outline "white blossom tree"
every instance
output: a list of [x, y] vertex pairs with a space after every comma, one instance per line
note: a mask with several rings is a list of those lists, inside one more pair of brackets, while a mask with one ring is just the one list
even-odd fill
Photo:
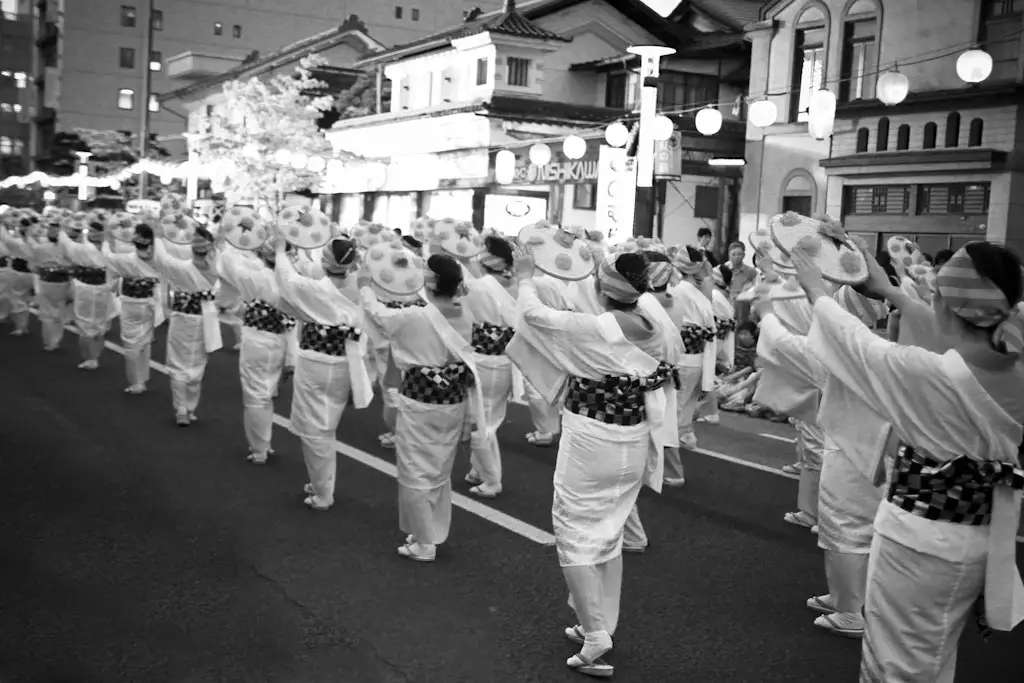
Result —
[[303, 59], [293, 74], [279, 74], [265, 81], [255, 78], [245, 81], [232, 81], [224, 85], [223, 113], [214, 115], [204, 131], [188, 134], [193, 158], [201, 164], [221, 165], [224, 170], [226, 191], [251, 200], [275, 214], [280, 211], [283, 194], [316, 189], [323, 171], [281, 162], [277, 155], [282, 150], [307, 157], [319, 156], [329, 160], [334, 154], [318, 123], [322, 116], [334, 106], [334, 98], [324, 93], [326, 84], [314, 77], [313, 70], [327, 62], [314, 54]]

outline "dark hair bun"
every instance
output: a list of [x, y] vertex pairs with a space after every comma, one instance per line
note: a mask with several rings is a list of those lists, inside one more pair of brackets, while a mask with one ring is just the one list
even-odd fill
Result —
[[335, 238], [330, 243], [330, 247], [333, 258], [338, 264], [343, 266], [351, 263], [355, 260], [357, 253], [355, 243], [351, 240], [343, 238]]
[[651, 263], [658, 262], [666, 262], [670, 263], [671, 259], [665, 254], [660, 252], [654, 251], [644, 251], [642, 253], [647, 260]]
[[648, 266], [648, 262], [646, 258], [642, 253], [634, 252], [628, 252], [619, 255], [615, 263], [616, 270], [641, 294], [649, 291], [648, 278], [647, 274]]
[[1024, 295], [1024, 282], [1022, 282], [1022, 262], [1019, 256], [1004, 245], [992, 242], [978, 241], [968, 243], [964, 247], [978, 273], [992, 282], [1002, 291], [1011, 307], [1016, 306], [1021, 300]]
[[506, 263], [507, 267], [512, 267], [514, 263], [514, 252], [511, 243], [503, 237], [492, 235], [488, 235], [484, 240], [485, 251], [490, 254], [501, 259]]
[[427, 261], [428, 268], [437, 275], [437, 285], [435, 289], [435, 294], [444, 297], [454, 297], [463, 281], [463, 273], [461, 265], [451, 256], [444, 254], [433, 254]]

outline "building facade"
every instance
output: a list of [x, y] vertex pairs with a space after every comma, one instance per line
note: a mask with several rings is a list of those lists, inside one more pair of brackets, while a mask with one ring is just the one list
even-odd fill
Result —
[[[739, 20], [723, 26], [704, 16], [694, 3], [673, 18], [662, 17], [638, 0], [541, 0], [525, 3], [506, 2], [502, 12], [471, 14], [467, 20], [436, 35], [372, 55], [359, 65], [380, 71], [391, 84], [390, 110], [378, 115], [338, 122], [328, 136], [335, 149], [375, 160], [328, 179], [328, 190], [335, 194], [334, 215], [343, 226], [364, 219], [404, 229], [416, 216], [449, 217], [509, 232], [537, 219], [606, 230], [599, 180], [606, 128], [611, 122], [635, 123], [639, 88], [639, 63], [626, 49], [632, 45], [653, 44], [674, 46], [679, 52], [662, 63], [659, 108], [675, 120], [676, 134], [660, 147], [655, 202], [639, 207], [652, 213], [638, 222], [642, 229], [672, 242], [693, 242], [700, 227], [723, 231], [735, 213], [730, 199], [737, 196], [738, 172], [708, 165], [710, 157], [742, 157], [742, 129], [731, 104], [744, 92], [748, 59]], [[694, 114], [701, 106], [722, 104], [726, 120], [719, 134], [706, 138], [695, 131]], [[517, 158], [511, 182], [497, 182], [495, 160], [500, 150], [510, 150]], [[583, 137], [587, 147], [582, 157], [567, 157], [561, 145], [568, 134]], [[547, 144], [551, 158], [539, 165], [530, 159], [529, 148], [539, 140]]]
[[33, 25], [30, 9], [25, 3], [17, 4], [9, 3], [0, 14], [0, 177], [24, 174], [28, 169], [30, 134], [30, 118], [29, 78], [32, 62]]
[[[918, 242], [926, 253], [956, 247], [973, 239], [993, 239], [1024, 247], [1024, 175], [1015, 152], [1024, 137], [1021, 108], [1022, 44], [1024, 37], [1024, 0], [931, 0], [924, 12], [920, 3], [901, 0], [777, 0], [766, 4], [759, 23], [747, 28], [752, 50], [749, 97], [772, 99], [779, 113], [778, 122], [764, 129], [747, 123], [746, 173], [741, 203], [741, 233], [745, 235], [766, 223], [771, 215], [787, 210], [841, 217], [847, 229], [881, 248], [888, 235], [903, 234]], [[833, 135], [817, 141], [808, 134], [808, 104], [817, 88], [829, 88], [838, 98]], [[968, 85], [957, 76], [957, 57], [974, 43], [993, 56], [993, 73], [979, 85]], [[876, 97], [877, 80], [895, 67], [909, 79], [909, 95], [888, 107]]]
[[[152, 132], [162, 136], [177, 136], [186, 128], [181, 113], [160, 106], [160, 96], [180, 87], [182, 75], [199, 78], [232, 69], [255, 52], [267, 53], [338, 26], [347, 16], [356, 15], [369, 25], [375, 38], [388, 45], [411, 41], [459, 21], [464, 11], [475, 5], [496, 5], [498, 0], [393, 0], [289, 0], [285, 2], [224, 0], [214, 3], [189, 0], [63, 0], [40, 0], [37, 5], [35, 136], [35, 155], [45, 161], [55, 131], [81, 128], [100, 130], [139, 130], [144, 107], [149, 107]], [[145, 55], [149, 25], [153, 27], [150, 53]], [[179, 57], [174, 73], [171, 68], [173, 57]], [[142, 102], [146, 91], [150, 92], [149, 102]]]

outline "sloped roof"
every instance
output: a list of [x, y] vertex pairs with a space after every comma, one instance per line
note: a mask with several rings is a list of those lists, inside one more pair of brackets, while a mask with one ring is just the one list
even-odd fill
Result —
[[767, 4], [769, 0], [689, 0], [689, 5], [695, 9], [707, 15], [711, 18], [731, 28], [742, 30], [744, 26], [755, 23], [759, 20], [761, 10]]
[[458, 38], [466, 37], [483, 33], [490, 33], [543, 40], [552, 40], [570, 42], [570, 40], [538, 26], [517, 11], [515, 0], [505, 0], [502, 13], [495, 18], [481, 21], [468, 22], [463, 32], [459, 33]]

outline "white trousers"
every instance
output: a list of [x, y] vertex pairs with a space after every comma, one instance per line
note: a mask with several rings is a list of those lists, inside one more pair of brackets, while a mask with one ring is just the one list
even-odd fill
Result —
[[561, 405], [557, 404], [553, 405], [548, 403], [528, 381], [524, 381], [526, 397], [535, 431], [547, 434], [558, 435], [561, 430]]
[[166, 363], [170, 371], [173, 406], [176, 412], [196, 412], [200, 400], [202, 383], [207, 363], [207, 355], [203, 330], [203, 316], [186, 314], [175, 311], [171, 313], [168, 326]]
[[246, 326], [241, 329], [241, 348], [239, 356], [239, 372], [243, 403], [243, 424], [249, 448], [255, 453], [266, 454], [270, 449], [273, 426], [274, 409], [273, 398], [276, 393], [284, 366], [288, 343], [287, 334], [275, 334]]
[[350, 395], [350, 377], [347, 357], [337, 357], [307, 350], [300, 350], [296, 359], [295, 374], [293, 379], [291, 417], [293, 429], [300, 439], [307, 473], [318, 503], [324, 505], [333, 505], [336, 485], [337, 457], [334, 446], [337, 428]]
[[506, 357], [483, 356], [477, 355], [477, 380], [480, 384], [482, 396], [485, 425], [480, 426], [471, 436], [471, 450], [470, 461], [472, 469], [482, 481], [485, 488], [499, 491], [502, 487], [502, 463], [497, 431], [506, 418], [507, 408], [512, 389], [512, 366]]
[[48, 348], [58, 347], [63, 338], [68, 306], [67, 305], [71, 290], [69, 282], [59, 283], [43, 282], [39, 281], [38, 286], [39, 290], [36, 296], [36, 301], [38, 308], [38, 316], [41, 323], [42, 337], [44, 346]]

